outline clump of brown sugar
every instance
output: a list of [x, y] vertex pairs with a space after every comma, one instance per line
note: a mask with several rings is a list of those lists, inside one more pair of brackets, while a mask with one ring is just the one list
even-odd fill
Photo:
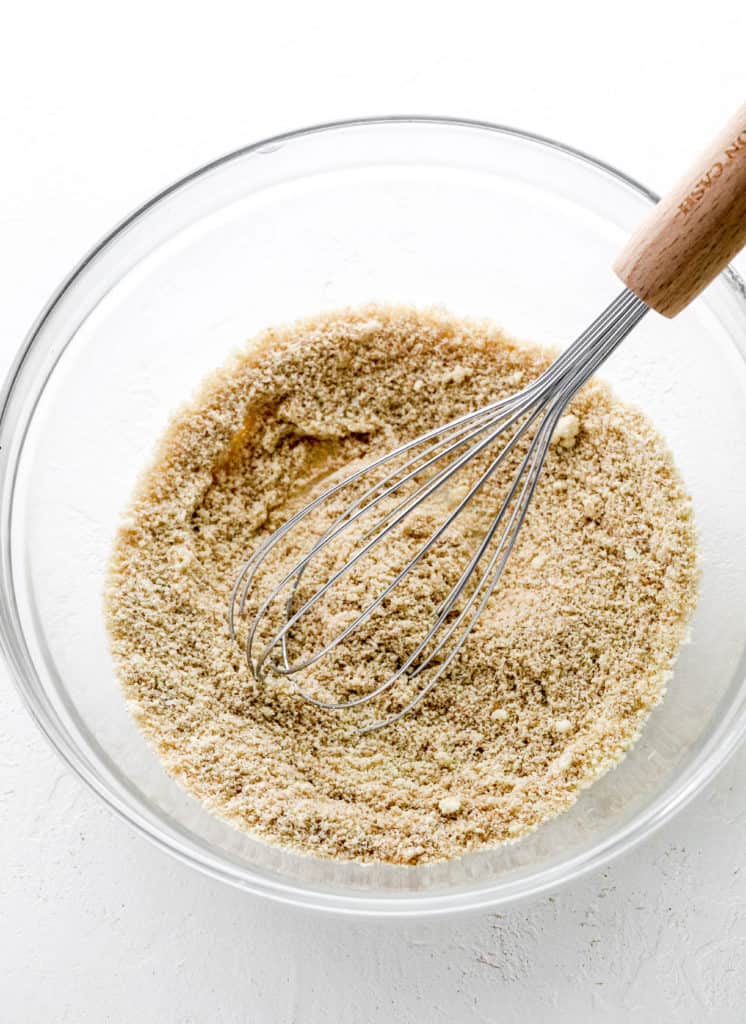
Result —
[[[526, 384], [549, 364], [546, 351], [516, 343], [488, 324], [463, 321], [439, 312], [373, 306], [329, 315], [264, 333], [207, 382], [196, 399], [176, 416], [144, 477], [116, 541], [107, 593], [107, 614], [116, 666], [132, 712], [173, 776], [215, 813], [268, 842], [329, 858], [415, 863], [446, 858], [519, 837], [571, 805], [581, 790], [618, 761], [634, 741], [651, 709], [661, 698], [696, 599], [696, 539], [689, 500], [663, 440], [640, 412], [621, 403], [598, 381], [585, 387], [558, 425], [529, 513], [501, 582], [460, 654], [416, 711], [385, 731], [360, 736], [358, 713], [326, 713], [302, 701], [286, 683], [254, 684], [226, 625], [229, 594], [241, 566], [260, 540], [345, 469]], [[403, 583], [372, 647], [364, 630], [335, 658], [315, 666], [310, 685], [347, 696], [372, 688], [414, 647], [463, 561], [471, 536], [465, 526], [460, 541], [438, 553], [426, 571]], [[412, 526], [415, 538], [464, 497], [462, 482]], [[505, 464], [472, 514], [489, 509], [490, 494], [504, 491], [516, 466]], [[343, 592], [331, 614], [345, 615], [357, 594]], [[389, 693], [384, 713], [404, 698]]]

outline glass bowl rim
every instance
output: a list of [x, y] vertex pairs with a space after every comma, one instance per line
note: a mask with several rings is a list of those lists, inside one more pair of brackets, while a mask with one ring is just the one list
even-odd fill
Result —
[[[184, 841], [161, 821], [157, 825], [109, 787], [46, 708], [27, 672], [37, 676], [23, 652], [22, 630], [10, 581], [10, 531], [4, 529], [0, 547], [0, 644], [15, 687], [37, 726], [58, 755], [115, 813], [155, 845], [202, 872], [251, 893], [296, 906], [356, 916], [412, 918], [479, 911], [530, 899], [584, 876], [632, 848], [664, 824], [699, 792], [732, 755], [746, 731], [746, 700], [733, 706], [683, 773], [666, 790], [616, 832], [575, 855], [514, 881], [481, 883], [473, 888], [447, 893], [367, 896], [356, 892], [334, 893], [308, 887], [297, 881], [272, 881], [257, 876], [251, 869], [234, 866]], [[327, 132], [390, 125], [434, 126], [449, 129], [472, 129], [515, 138], [561, 154], [612, 178], [653, 204], [660, 196], [625, 173], [579, 149], [540, 134], [482, 120], [422, 115], [367, 116], [323, 123], [264, 138], [220, 156], [171, 183], [127, 215], [85, 254], [53, 293], [33, 323], [9, 369], [0, 394], [0, 431], [7, 426], [10, 400], [20, 382], [23, 367], [49, 316], [86, 268], [132, 224], [143, 218], [159, 203], [215, 169], [264, 148]], [[746, 284], [731, 266], [721, 276], [746, 314]], [[9, 494], [13, 493], [22, 445], [14, 460], [0, 465], [0, 482], [11, 471]], [[26, 428], [35, 411], [35, 405], [25, 415]], [[11, 500], [1, 514], [6, 525]]]

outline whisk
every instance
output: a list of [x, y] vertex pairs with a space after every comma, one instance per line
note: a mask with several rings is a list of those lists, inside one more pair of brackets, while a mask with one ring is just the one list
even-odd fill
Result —
[[[264, 682], [268, 676], [289, 677], [304, 700], [324, 710], [341, 710], [365, 705], [405, 682], [419, 689], [390, 713], [361, 727], [363, 734], [389, 726], [413, 710], [432, 689], [458, 655], [500, 581], [531, 503], [551, 442], [574, 424], [562, 420], [570, 401], [650, 309], [672, 318], [688, 305], [746, 243], [746, 109], [744, 105], [677, 187], [655, 207], [626, 245], [613, 268], [626, 287], [604, 311], [538, 378], [510, 397], [495, 402], [427, 432], [334, 483], [263, 541], [238, 574], [230, 599], [229, 620], [232, 637], [237, 638], [237, 618], [251, 611], [245, 641], [246, 656], [254, 680]], [[443, 600], [437, 603], [424, 636], [378, 685], [360, 695], [334, 701], [302, 689], [297, 679], [361, 630], [385, 618], [397, 588], [442, 545], [474, 533], [472, 526], [459, 528], [459, 519], [471, 508], [498, 471], [516, 462], [515, 475], [495, 507], [490, 508], [476, 542]], [[307, 636], [299, 657], [291, 652], [298, 635], [341, 582], [353, 575], [359, 585], [366, 562], [375, 567], [381, 544], [390, 546], [411, 517], [444, 497], [445, 514], [424, 542], [380, 588], [363, 586], [364, 600], [331, 637], [313, 626], [309, 631], [316, 647], [309, 651]], [[323, 521], [313, 540], [298, 554], [295, 548], [315, 517]], [[452, 497], [452, 482], [459, 473], [472, 471], [473, 478]]]

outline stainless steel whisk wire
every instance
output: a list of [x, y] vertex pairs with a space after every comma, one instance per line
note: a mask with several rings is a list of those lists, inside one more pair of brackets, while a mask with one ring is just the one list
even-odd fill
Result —
[[[626, 288], [607, 308], [537, 379], [509, 398], [497, 401], [423, 434], [361, 468], [327, 489], [266, 538], [242, 567], [230, 596], [229, 621], [231, 636], [236, 639], [236, 611], [243, 617], [257, 572], [273, 550], [306, 517], [346, 489], [394, 461], [396, 467], [364, 489], [335, 519], [258, 605], [248, 628], [244, 649], [254, 681], [263, 682], [268, 673], [291, 677], [317, 663], [361, 626], [432, 549], [532, 426], [538, 424], [506, 495], [477, 548], [439, 608], [436, 619], [419, 644], [389, 678], [365, 694], [345, 701], [324, 701], [306, 692], [292, 679], [296, 692], [307, 702], [325, 710], [339, 710], [364, 705], [389, 690], [405, 675], [409, 680], [421, 675], [465, 622], [464, 628], [429, 680], [405, 706], [389, 716], [360, 727], [363, 734], [389, 726], [414, 709], [432, 689], [460, 651], [497, 586], [524, 521], [560, 417], [571, 400], [649, 310], [647, 304]], [[510, 437], [469, 490], [406, 565], [344, 629], [313, 654], [293, 663], [290, 659], [287, 639], [303, 617], [400, 523], [464, 467], [511, 430]], [[295, 604], [300, 580], [313, 559], [346, 530], [412, 481], [416, 487], [363, 534], [361, 547], [296, 609]], [[284, 622], [258, 652], [254, 651], [258, 629], [287, 587], [290, 591], [285, 603]], [[475, 585], [451, 624], [444, 625], [475, 574], [500, 528], [502, 532]], [[421, 475], [454, 455], [421, 484]]]

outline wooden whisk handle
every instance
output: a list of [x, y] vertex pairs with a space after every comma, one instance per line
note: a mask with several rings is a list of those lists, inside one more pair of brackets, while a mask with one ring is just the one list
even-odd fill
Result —
[[676, 187], [659, 202], [628, 241], [614, 264], [614, 269], [625, 285], [653, 309], [669, 318], [675, 316], [693, 300], [746, 244], [746, 105], [744, 105]]

